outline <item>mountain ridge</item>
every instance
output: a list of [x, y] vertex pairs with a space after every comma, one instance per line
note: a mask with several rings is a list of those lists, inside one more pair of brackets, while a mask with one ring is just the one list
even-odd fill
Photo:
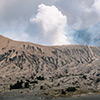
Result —
[[36, 88], [40, 88], [42, 86], [46, 89], [50, 88], [55, 89], [63, 89], [69, 87], [79, 87], [78, 90], [87, 90], [91, 89], [96, 91], [97, 89], [99, 92], [100, 87], [99, 83], [100, 77], [99, 79], [100, 71], [100, 47], [91, 46], [77, 45], [73, 45], [53, 46], [46, 46], [38, 45], [33, 43], [25, 42], [19, 42], [0, 36], [0, 82], [1, 86], [10, 88], [11, 85], [17, 84], [17, 82], [22, 80], [25, 85], [27, 81], [33, 90]]

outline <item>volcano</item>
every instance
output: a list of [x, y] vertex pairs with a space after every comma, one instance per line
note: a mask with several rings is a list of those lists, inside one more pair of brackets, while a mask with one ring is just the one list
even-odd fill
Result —
[[[63, 89], [67, 88], [66, 91], [73, 90], [92, 90], [99, 91], [100, 89], [100, 47], [92, 46], [76, 45], [72, 45], [52, 46], [45, 46], [27, 42], [21, 42], [12, 40], [3, 36], [0, 36], [0, 87], [5, 87], [8, 89], [17, 85], [17, 83], [21, 83], [24, 84], [24, 87], [29, 87], [29, 86], [33, 89], [37, 88], [44, 89], [42, 88], [49, 89]], [[19, 88], [23, 88], [23, 84], [22, 87]], [[74, 87], [73, 89], [71, 88]]]

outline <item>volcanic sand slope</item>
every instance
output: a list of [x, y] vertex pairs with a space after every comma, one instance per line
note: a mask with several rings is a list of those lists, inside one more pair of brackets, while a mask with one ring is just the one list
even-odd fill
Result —
[[[51, 88], [56, 89], [71, 87], [77, 87], [80, 89], [88, 89], [99, 90], [100, 88], [100, 47], [87, 46], [79, 45], [73, 45], [53, 46], [43, 46], [31, 43], [25, 42], [20, 42], [11, 40], [2, 36], [0, 36], [0, 84], [1, 86], [5, 85], [9, 86], [10, 84], [14, 84], [18, 81], [24, 80], [22, 81], [26, 82], [26, 81], [30, 83], [28, 84], [33, 84], [30, 86], [38, 86], [45, 86], [40, 88]], [[37, 85], [32, 85], [35, 84]]]

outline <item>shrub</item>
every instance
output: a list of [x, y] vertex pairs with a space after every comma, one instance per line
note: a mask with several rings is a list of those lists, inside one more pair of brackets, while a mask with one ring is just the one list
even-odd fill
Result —
[[40, 81], [44, 80], [44, 77], [39, 76], [38, 78], [37, 76], [37, 80], [42, 80]]
[[76, 88], [74, 87], [69, 87], [65, 90], [68, 92], [75, 92], [76, 90]]
[[10, 85], [10, 89], [20, 89], [24, 87], [22, 87], [23, 81], [21, 79], [21, 82], [17, 81], [18, 82], [13, 85]]
[[99, 83], [100, 82], [100, 78], [97, 78], [96, 83]]
[[61, 94], [66, 95], [66, 91], [62, 89], [62, 90]]
[[24, 86], [24, 88], [29, 88], [29, 82], [26, 82]]
[[45, 88], [42, 86], [40, 86], [40, 90], [43, 90]]

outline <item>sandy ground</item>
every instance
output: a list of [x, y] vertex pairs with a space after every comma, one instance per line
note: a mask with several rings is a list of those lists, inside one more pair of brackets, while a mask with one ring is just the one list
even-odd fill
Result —
[[76, 96], [68, 98], [64, 97], [55, 98], [49, 97], [45, 97], [39, 96], [41, 97], [32, 95], [19, 94], [15, 94], [11, 95], [12, 94], [5, 94], [7, 95], [4, 94], [2, 95], [0, 95], [0, 100], [100, 100], [100, 95], [99, 94], [95, 95], [91, 95], [85, 96], [76, 97]]

